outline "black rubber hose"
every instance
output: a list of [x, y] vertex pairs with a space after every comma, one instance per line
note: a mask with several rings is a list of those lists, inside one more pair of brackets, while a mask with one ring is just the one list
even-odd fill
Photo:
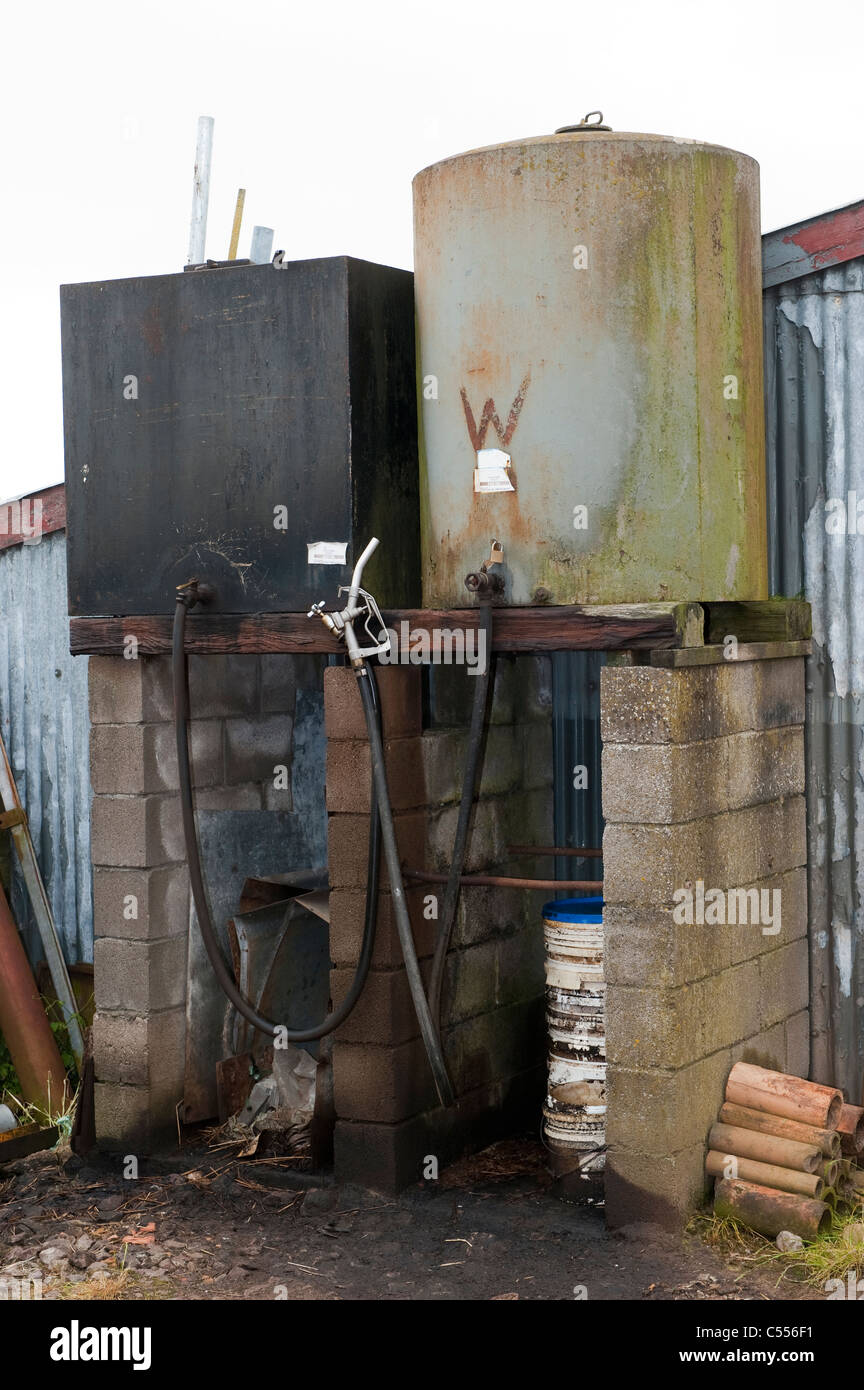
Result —
[[[236, 1010], [259, 1031], [269, 1036], [279, 1035], [290, 1043], [301, 1043], [318, 1039], [335, 1030], [348, 1016], [356, 1004], [367, 978], [374, 948], [380, 865], [381, 825], [374, 777], [371, 790], [366, 907], [364, 929], [359, 959], [350, 988], [340, 1005], [317, 1026], [302, 1030], [291, 1030], [261, 1016], [240, 992], [222, 950], [212, 922], [203, 876], [196, 828], [187, 729], [189, 716], [188, 677], [185, 644], [185, 625], [187, 610], [196, 601], [188, 594], [178, 595], [173, 628], [172, 665], [175, 729], [182, 819], [189, 875], [198, 923], [209, 960], [221, 988]], [[380, 734], [380, 711], [376, 691], [372, 692], [369, 718]]]
[[385, 860], [387, 864], [397, 928], [408, 982], [425, 1049], [429, 1060], [440, 1101], [445, 1107], [453, 1104], [455, 1097], [447, 1070], [436, 1025], [427, 1000], [418, 961], [407, 907], [387, 781], [380, 724], [375, 717], [375, 677], [368, 662], [354, 668], [358, 683], [369, 735], [372, 773], [376, 788]]
[[475, 685], [464, 778], [456, 832], [442, 910], [437, 931], [430, 978], [429, 1005], [436, 1027], [440, 1029], [441, 1003], [446, 960], [454, 927], [466, 857], [469, 830], [474, 800], [478, 792], [488, 717], [487, 709], [492, 688], [495, 662], [492, 652], [492, 606], [487, 602], [481, 605], [479, 630], [482, 635], [482, 650], [487, 654], [483, 672], [474, 677]]

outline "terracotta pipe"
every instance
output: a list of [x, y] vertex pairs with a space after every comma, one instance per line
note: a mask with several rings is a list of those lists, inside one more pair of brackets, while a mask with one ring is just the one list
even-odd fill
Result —
[[718, 1151], [811, 1174], [818, 1171], [822, 1158], [818, 1146], [800, 1144], [794, 1141], [718, 1123], [712, 1126], [709, 1136], [709, 1148]]
[[864, 1194], [864, 1170], [853, 1168], [850, 1174], [850, 1181], [856, 1192]]
[[732, 1068], [727, 1082], [725, 1098], [729, 1102], [828, 1129], [835, 1128], [843, 1102], [842, 1092], [836, 1088], [824, 1086], [789, 1075], [739, 1061]]
[[[465, 887], [484, 886], [553, 890], [560, 889], [589, 890], [602, 890], [602, 880], [576, 881], [510, 877], [475, 874], [476, 875], [461, 875], [460, 882]], [[403, 877], [416, 882], [443, 884], [448, 882], [449, 875], [403, 868]]]
[[837, 1129], [841, 1137], [842, 1153], [853, 1158], [864, 1149], [864, 1107], [847, 1104], [843, 1104], [837, 1124]]
[[737, 1179], [760, 1184], [766, 1187], [823, 1201], [824, 1181], [818, 1174], [810, 1174], [767, 1163], [710, 1150], [706, 1160], [706, 1172], [712, 1177], [726, 1178], [730, 1170], [730, 1164], [734, 1164]]
[[827, 1186], [833, 1188], [836, 1184], [840, 1175], [840, 1168], [837, 1160], [826, 1160], [822, 1161], [816, 1171], [822, 1176]]
[[720, 1122], [738, 1127], [818, 1146], [824, 1157], [831, 1158], [840, 1158], [840, 1137], [836, 1130], [820, 1128], [727, 1102], [722, 1105], [719, 1114]]
[[0, 885], [0, 1027], [19, 1080], [24, 1100], [36, 1106], [50, 1116], [60, 1113], [65, 1106], [67, 1087], [66, 1073], [5, 894]]
[[718, 1216], [732, 1218], [749, 1228], [773, 1239], [783, 1230], [791, 1231], [806, 1240], [814, 1240], [831, 1226], [831, 1211], [824, 1202], [774, 1190], [743, 1180], [724, 1180], [717, 1181], [715, 1189], [714, 1210]]

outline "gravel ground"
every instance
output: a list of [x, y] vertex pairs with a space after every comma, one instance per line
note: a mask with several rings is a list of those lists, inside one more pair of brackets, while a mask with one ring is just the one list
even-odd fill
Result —
[[600, 1210], [560, 1199], [544, 1173], [540, 1146], [527, 1140], [500, 1145], [443, 1173], [441, 1182], [412, 1189], [394, 1199], [349, 1186], [295, 1186], [284, 1165], [230, 1161], [194, 1146], [148, 1163], [137, 1180], [124, 1180], [119, 1160], [39, 1153], [0, 1170], [0, 1282], [40, 1275], [43, 1299], [271, 1300], [526, 1300], [717, 1300], [817, 1296], [734, 1268], [694, 1236], [676, 1237], [646, 1225], [608, 1234]]

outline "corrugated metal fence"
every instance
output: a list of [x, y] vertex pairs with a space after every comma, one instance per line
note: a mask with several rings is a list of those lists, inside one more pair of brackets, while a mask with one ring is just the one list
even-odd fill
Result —
[[[69, 655], [66, 591], [65, 531], [53, 531], [36, 544], [19, 544], [0, 550], [0, 716], [3, 736], [21, 798], [27, 812], [35, 849], [67, 960], [71, 963], [93, 960], [92, 884], [90, 862], [89, 726], [86, 659]], [[23, 883], [13, 861], [12, 907], [33, 961], [41, 959], [41, 949]]]
[[[808, 662], [807, 757], [809, 891], [813, 1078], [845, 1087], [854, 1102], [859, 1100], [864, 1056], [864, 951], [862, 947], [864, 887], [864, 475], [864, 261], [861, 257], [808, 274], [793, 267], [792, 277], [769, 285], [764, 296], [770, 566], [773, 592], [787, 597], [802, 594], [813, 604], [814, 655]], [[765, 238], [767, 268], [777, 247], [794, 242], [794, 228]]]

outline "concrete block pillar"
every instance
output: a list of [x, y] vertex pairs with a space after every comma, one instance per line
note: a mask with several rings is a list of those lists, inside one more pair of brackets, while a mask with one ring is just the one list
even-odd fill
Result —
[[645, 666], [612, 666], [602, 672], [601, 703], [607, 1023], [608, 1091], [607, 1217], [612, 1226], [639, 1219], [681, 1225], [704, 1196], [706, 1136], [721, 1103], [727, 1074], [737, 1059], [808, 1075], [808, 991], [806, 846], [804, 798], [804, 660], [792, 657], [664, 669]]
[[144, 1152], [176, 1128], [175, 1108], [183, 1093], [188, 892], [179, 809], [172, 782], [170, 659], [161, 658], [92, 657], [89, 663], [92, 787], [91, 846], [94, 880], [94, 977], [96, 1010], [93, 1031], [97, 1139], [101, 1147]]
[[[383, 859], [376, 945], [368, 984], [354, 1012], [334, 1036], [335, 1174], [388, 1192], [423, 1179], [430, 1156], [441, 1166], [460, 1153], [526, 1124], [539, 1124], [543, 1082], [543, 944], [538, 895], [499, 889], [464, 889], [445, 980], [443, 1043], [458, 1102], [446, 1111], [439, 1106], [406, 979]], [[386, 759], [402, 865], [422, 870], [447, 870], [453, 840], [464, 765], [466, 701], [472, 684], [463, 671], [436, 669], [437, 695], [432, 698], [433, 727], [422, 727], [420, 669], [393, 666], [379, 669]], [[539, 693], [536, 668], [517, 682], [505, 662], [500, 670], [480, 798], [475, 811], [468, 872], [505, 864], [507, 843], [551, 843], [551, 773], [550, 702]], [[338, 1002], [348, 988], [359, 952], [365, 899], [370, 770], [366, 731], [353, 671], [333, 666], [325, 673], [331, 922], [332, 996]], [[407, 891], [417, 954], [428, 977], [444, 887], [422, 884]], [[435, 725], [435, 709], [445, 722]]]

